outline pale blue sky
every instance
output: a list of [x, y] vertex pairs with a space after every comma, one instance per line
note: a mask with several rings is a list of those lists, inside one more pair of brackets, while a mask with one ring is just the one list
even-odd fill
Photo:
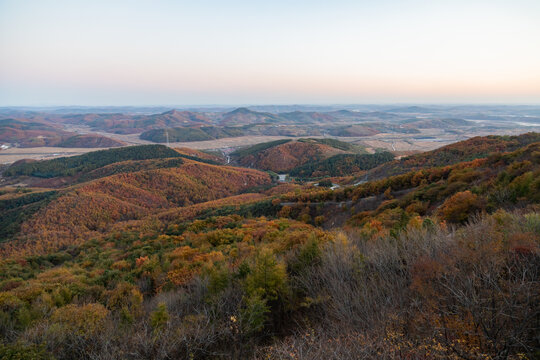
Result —
[[321, 103], [442, 102], [477, 102], [540, 103], [540, 0], [442, 1], [395, 0], [369, 1], [236, 1], [96, 0], [92, 1], [62, 0], [0, 0], [0, 105], [111, 105]]

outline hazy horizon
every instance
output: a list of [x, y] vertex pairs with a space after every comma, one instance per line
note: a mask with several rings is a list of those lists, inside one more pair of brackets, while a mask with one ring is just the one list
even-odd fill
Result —
[[206, 106], [386, 104], [417, 105], [536, 105], [540, 103], [540, 2], [531, 0], [503, 1], [448, 1], [386, 0], [377, 2], [340, 0], [330, 3], [319, 1], [230, 1], [225, 4], [214, 0], [195, 2], [160, 0], [152, 2], [138, 1], [26, 1], [0, 0], [0, 106], [141, 106], [202, 107]]
[[308, 108], [313, 107], [342, 109], [354, 107], [375, 107], [379, 108], [390, 107], [414, 107], [412, 106], [431, 108], [466, 107], [484, 107], [488, 108], [505, 107], [540, 107], [540, 101], [536, 103], [514, 102], [490, 102], [468, 102], [434, 102], [430, 103], [424, 102], [398, 102], [344, 103], [327, 103], [323, 102], [317, 103], [224, 103], [176, 104], [161, 104], [157, 103], [143, 104], [93, 104], [89, 105], [81, 104], [47, 104], [43, 105], [37, 104], [4, 105], [0, 104], [0, 108], [7, 109], [16, 109], [33, 108], [37, 109], [102, 108], [161, 108], [178, 109], [233, 108], [270, 107], [303, 107]]

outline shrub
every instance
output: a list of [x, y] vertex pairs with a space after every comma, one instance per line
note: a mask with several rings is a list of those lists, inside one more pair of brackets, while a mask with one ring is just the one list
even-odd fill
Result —
[[152, 312], [150, 320], [151, 320], [151, 324], [153, 329], [156, 331], [162, 330], [166, 325], [169, 320], [169, 316], [166, 305], [165, 303], [159, 303], [156, 310]]
[[332, 187], [332, 181], [329, 179], [325, 179], [320, 181], [319, 180], [318, 186], [321, 187], [328, 187], [326, 188]]
[[255, 293], [249, 296], [244, 299], [244, 307], [240, 310], [241, 318], [240, 318], [243, 331], [247, 334], [253, 334], [261, 331], [264, 327], [265, 321], [266, 323], [268, 313], [270, 312], [270, 308], [267, 304], [267, 300], [262, 298], [260, 295]]
[[257, 255], [255, 266], [251, 273], [247, 276], [246, 283], [246, 288], [247, 292], [250, 296], [259, 295], [264, 299], [274, 300], [285, 291], [287, 278], [285, 266], [277, 261], [275, 256], [270, 249], [264, 249]]
[[52, 322], [60, 325], [60, 330], [64, 332], [75, 333], [81, 335], [90, 335], [101, 329], [109, 312], [103, 305], [95, 303], [85, 304], [87, 305], [78, 306], [74, 304], [70, 304], [55, 310], [51, 318]]
[[469, 217], [469, 216], [483, 209], [484, 207], [484, 201], [477, 195], [473, 194], [469, 191], [465, 191], [457, 193], [445, 201], [441, 207], [439, 212], [445, 220], [455, 223], [464, 223]]

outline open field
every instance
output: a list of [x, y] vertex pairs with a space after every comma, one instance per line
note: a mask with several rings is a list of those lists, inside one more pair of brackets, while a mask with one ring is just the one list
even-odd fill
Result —
[[37, 147], [33, 148], [11, 148], [0, 151], [0, 164], [8, 164], [23, 159], [27, 159], [40, 160], [79, 155], [89, 152], [107, 149], [108, 148], [71, 148], [49, 147]]

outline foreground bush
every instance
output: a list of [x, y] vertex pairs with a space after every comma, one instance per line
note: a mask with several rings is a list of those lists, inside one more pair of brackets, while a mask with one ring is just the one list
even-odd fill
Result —
[[[191, 225], [193, 232], [200, 227], [206, 230], [197, 236], [186, 233], [170, 242], [165, 235], [139, 245], [157, 247], [149, 257], [139, 250], [132, 257], [134, 265], [109, 261], [112, 276], [97, 270], [86, 273], [82, 268], [91, 266], [87, 259], [82, 265], [42, 271], [29, 287], [20, 282], [5, 283], [11, 290], [0, 293], [3, 344], [0, 348], [4, 358], [20, 358], [26, 352], [47, 360], [51, 353], [57, 359], [260, 359], [534, 359], [540, 348], [540, 250], [540, 215], [534, 212], [524, 215], [499, 211], [456, 228], [414, 218], [398, 236], [367, 234], [361, 231], [333, 234], [309, 230], [309, 225], [285, 221], [247, 222], [241, 226], [237, 217], [225, 217]], [[214, 241], [218, 233], [207, 230], [212, 224], [235, 230], [227, 241]], [[186, 276], [176, 283], [151, 284], [166, 278], [173, 269], [181, 269]], [[95, 263], [110, 249], [100, 253], [88, 245], [84, 250]], [[196, 249], [177, 241], [188, 237], [200, 247]], [[131, 271], [126, 278], [115, 280], [121, 272]], [[249, 225], [253, 227], [248, 234], [240, 231]], [[117, 241], [127, 248], [128, 239]], [[47, 288], [42, 292], [35, 281]]]

